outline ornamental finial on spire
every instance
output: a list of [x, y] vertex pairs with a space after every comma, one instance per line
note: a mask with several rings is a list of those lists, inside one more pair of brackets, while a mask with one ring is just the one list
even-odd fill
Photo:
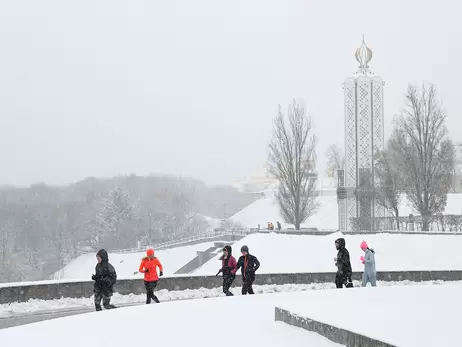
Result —
[[369, 65], [368, 65], [372, 58], [373, 54], [372, 55], [372, 50], [365, 44], [364, 35], [363, 33], [362, 43], [361, 46], [357, 49], [355, 53], [355, 57], [357, 61], [359, 64], [359, 68], [360, 72], [364, 74], [368, 74], [369, 72]]

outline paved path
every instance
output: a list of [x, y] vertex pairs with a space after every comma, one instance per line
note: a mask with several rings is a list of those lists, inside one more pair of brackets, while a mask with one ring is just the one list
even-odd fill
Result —
[[[94, 312], [94, 308], [90, 307], [83, 307], [81, 308], [73, 308], [50, 311], [39, 311], [31, 313], [21, 314], [13, 314], [7, 317], [0, 317], [0, 329], [2, 329], [28, 324], [48, 320], [92, 312]], [[117, 306], [121, 308], [123, 307], [136, 306], [141, 305], [141, 302], [136, 304], [121, 304]]]

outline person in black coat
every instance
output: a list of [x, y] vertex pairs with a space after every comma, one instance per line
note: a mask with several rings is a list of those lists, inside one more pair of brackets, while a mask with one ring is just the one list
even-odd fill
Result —
[[255, 273], [258, 269], [260, 267], [260, 263], [257, 258], [249, 253], [249, 248], [245, 245], [241, 247], [241, 251], [242, 255], [237, 262], [236, 271], [241, 269], [242, 276], [243, 280], [242, 295], [250, 294], [254, 294], [252, 286], [255, 279]]
[[335, 245], [338, 252], [337, 256], [335, 259], [335, 263], [338, 269], [336, 275], [335, 282], [337, 288], [343, 288], [343, 284], [347, 287], [352, 287], [352, 283], [351, 278], [352, 274], [352, 270], [349, 253], [346, 247], [346, 243], [344, 238], [340, 238], [335, 241]]
[[92, 280], [95, 281], [94, 286], [94, 298], [96, 311], [101, 311], [101, 301], [103, 301], [103, 307], [106, 309], [113, 309], [117, 307], [110, 304], [110, 300], [113, 293], [113, 287], [117, 279], [117, 275], [115, 270], [113, 266], [109, 263], [107, 250], [102, 249], [98, 251], [96, 256], [98, 264], [96, 266], [94, 275], [92, 275]]

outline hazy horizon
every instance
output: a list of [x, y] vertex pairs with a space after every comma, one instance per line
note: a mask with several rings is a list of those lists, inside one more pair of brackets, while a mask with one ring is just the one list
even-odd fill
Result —
[[256, 172], [266, 161], [266, 148], [279, 103], [285, 110], [294, 98], [303, 102], [313, 119], [319, 143], [317, 152], [319, 172], [323, 172], [326, 160], [324, 154], [329, 145], [336, 144], [343, 148], [343, 80], [356, 72], [355, 49], [360, 45], [363, 34], [374, 55], [370, 69], [385, 80], [385, 135], [389, 136], [391, 120], [402, 109], [407, 83], [435, 82], [448, 114], [448, 128], [454, 141], [462, 140], [456, 129], [460, 128], [459, 82], [462, 78], [460, 66], [462, 51], [456, 43], [462, 31], [457, 24], [460, 5], [446, 0], [436, 3], [429, 0], [417, 1], [318, 1], [288, 0], [216, 2], [211, 0], [155, 2], [116, 0], [65, 2], [56, 0], [40, 1], [0, 1], [0, 111], [2, 122], [0, 129], [0, 185], [26, 186], [39, 182], [54, 185], [63, 185], [91, 177], [108, 177], [134, 173], [141, 176], [153, 173], [192, 177], [202, 180], [208, 185], [231, 184]]

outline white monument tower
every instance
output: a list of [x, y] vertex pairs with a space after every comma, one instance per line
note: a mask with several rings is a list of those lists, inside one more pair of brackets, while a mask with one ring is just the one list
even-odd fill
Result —
[[339, 212], [339, 231], [368, 230], [374, 230], [375, 218], [385, 217], [385, 209], [379, 205], [374, 197], [374, 188], [378, 182], [374, 171], [376, 151], [384, 149], [383, 79], [376, 76], [370, 71], [369, 64], [372, 58], [372, 50], [365, 44], [364, 37], [361, 46], [356, 50], [355, 57], [359, 64], [358, 71], [351, 77], [346, 79], [344, 83], [345, 117], [345, 169], [338, 172], [339, 182], [338, 194]]

